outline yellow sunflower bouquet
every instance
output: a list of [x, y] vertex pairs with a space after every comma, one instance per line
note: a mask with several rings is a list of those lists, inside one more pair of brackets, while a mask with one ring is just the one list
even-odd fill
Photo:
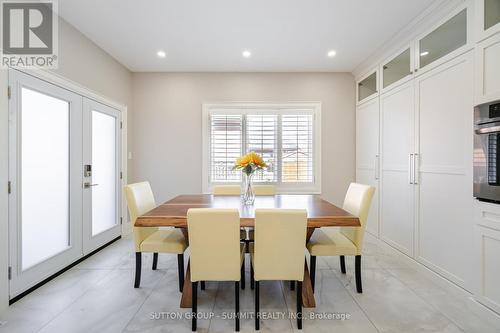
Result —
[[252, 175], [255, 171], [260, 170], [267, 168], [267, 164], [264, 161], [260, 155], [252, 151], [245, 155], [237, 159], [233, 168], [233, 170], [240, 170], [248, 176]]

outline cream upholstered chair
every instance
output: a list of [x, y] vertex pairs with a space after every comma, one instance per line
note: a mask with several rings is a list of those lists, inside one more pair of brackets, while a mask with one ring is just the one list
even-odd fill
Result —
[[338, 230], [334, 228], [322, 228], [315, 230], [307, 246], [310, 253], [311, 276], [312, 286], [314, 292], [315, 279], [316, 256], [340, 256], [341, 273], [346, 273], [344, 256], [349, 255], [355, 256], [355, 270], [356, 288], [358, 293], [362, 293], [361, 268], [361, 258], [366, 221], [369, 211], [375, 188], [371, 186], [355, 183], [351, 183], [348, 189], [344, 202], [343, 209], [355, 216], [359, 218], [361, 227], [342, 227]]
[[257, 184], [259, 185], [253, 185], [253, 189], [256, 196], [271, 196], [276, 195], [276, 189], [275, 185], [261, 185]]
[[[253, 189], [256, 196], [272, 196], [276, 195], [276, 186], [274, 185], [253, 185]], [[244, 240], [247, 246], [247, 250], [248, 252], [250, 242], [253, 242], [254, 236], [254, 232], [253, 228], [247, 228], [248, 235], [245, 233], [241, 235], [243, 237], [240, 239]]]
[[297, 325], [300, 330], [302, 327], [302, 284], [304, 273], [305, 254], [304, 253], [306, 239], [307, 221], [307, 211], [300, 209], [256, 209], [255, 214], [255, 243], [251, 245], [251, 283], [252, 289], [255, 283], [255, 329], [259, 330], [260, 326], [259, 301], [259, 285], [260, 281], [269, 280], [286, 280], [297, 281]]
[[[136, 256], [136, 270], [134, 287], [139, 288], [141, 276], [142, 252], [153, 252], [153, 265], [152, 269], [156, 271], [158, 259], [158, 253], [176, 253], [178, 257], [179, 290], [182, 292], [184, 280], [184, 258], [183, 254], [187, 247], [187, 243], [181, 230], [173, 228], [165, 229], [160, 229], [156, 227], [133, 227]], [[149, 182], [142, 182], [126, 185], [124, 188], [132, 224], [136, 221], [137, 217], [147, 212], [156, 207], [154, 196], [150, 186]]]
[[235, 330], [239, 332], [239, 284], [241, 279], [241, 288], [244, 289], [244, 256], [245, 246], [239, 239], [240, 221], [238, 209], [190, 208], [187, 214], [190, 251], [190, 267], [192, 286], [192, 330], [196, 332], [197, 298], [197, 282], [202, 281], [235, 281]]
[[239, 196], [241, 192], [241, 186], [239, 185], [215, 185], [213, 188], [213, 195], [218, 196]]

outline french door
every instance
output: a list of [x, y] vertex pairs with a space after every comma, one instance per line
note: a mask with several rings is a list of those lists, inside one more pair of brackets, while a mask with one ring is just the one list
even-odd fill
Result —
[[119, 111], [89, 99], [84, 99], [83, 104], [83, 201], [83, 248], [84, 254], [88, 254], [100, 246], [121, 235], [120, 207], [121, 197], [121, 174], [120, 170], [121, 156], [120, 140], [121, 136], [120, 129], [121, 120]]
[[[9, 103], [9, 174], [10, 186], [9, 209], [9, 255], [10, 297], [16, 296], [120, 234], [120, 171], [120, 137], [119, 132], [120, 112], [99, 104], [68, 90], [15, 70], [9, 70], [9, 84], [11, 91]], [[90, 186], [97, 182], [99, 186]]]

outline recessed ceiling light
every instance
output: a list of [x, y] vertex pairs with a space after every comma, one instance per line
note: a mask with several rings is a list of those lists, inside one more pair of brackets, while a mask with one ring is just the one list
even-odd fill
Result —
[[157, 52], [157, 56], [161, 58], [165, 58], [166, 57], [166, 53], [165, 51], [161, 51], [161, 50]]
[[429, 52], [427, 51], [420, 53], [420, 56], [425, 56], [429, 54]]
[[248, 58], [251, 56], [251, 52], [247, 50], [246, 50], [242, 52], [243, 57]]
[[330, 50], [330, 52], [329, 50], [327, 54], [328, 56], [329, 57], [334, 57], [336, 55], [336, 51], [334, 50]]

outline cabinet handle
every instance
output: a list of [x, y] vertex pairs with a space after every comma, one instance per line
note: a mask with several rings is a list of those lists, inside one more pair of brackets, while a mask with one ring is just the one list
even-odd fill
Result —
[[380, 179], [380, 159], [378, 154], [376, 155], [375, 156], [375, 178], [376, 180]]
[[414, 155], [413, 177], [413, 183], [415, 184], [419, 184], [419, 155], [420, 154], [416, 153]]
[[408, 176], [408, 180], [409, 184], [413, 184], [413, 175], [414, 159], [414, 155], [415, 154], [411, 153], [409, 155], [409, 161], [408, 165], [409, 167]]

